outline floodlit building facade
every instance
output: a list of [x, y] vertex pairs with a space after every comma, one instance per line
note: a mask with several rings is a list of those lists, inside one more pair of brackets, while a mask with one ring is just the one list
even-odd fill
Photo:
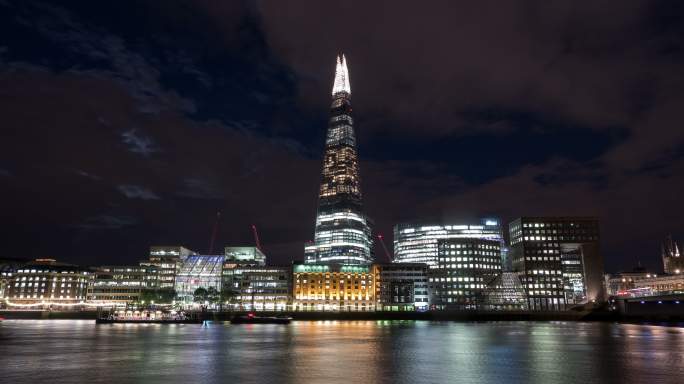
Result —
[[662, 275], [656, 276], [654, 275], [649, 278], [641, 279], [634, 281], [634, 289], [631, 291], [637, 294], [631, 295], [636, 297], [641, 296], [673, 295], [679, 295], [684, 294], [684, 274], [680, 274], [673, 275]]
[[482, 294], [492, 280], [502, 273], [501, 241], [479, 238], [452, 237], [438, 240], [437, 267], [430, 269], [429, 283], [432, 293], [434, 309], [443, 310], [471, 310], [478, 309], [482, 304]]
[[34, 304], [55, 305], [72, 305], [85, 303], [89, 286], [92, 280], [92, 273], [87, 269], [74, 265], [57, 262], [53, 259], [37, 259], [33, 262], [28, 263], [18, 268], [10, 284], [8, 303], [12, 305], [30, 305]]
[[300, 311], [375, 311], [375, 304], [373, 274], [368, 265], [304, 264], [295, 264], [293, 268], [293, 310]]
[[346, 59], [342, 54], [338, 56], [332, 93], [331, 115], [327, 133], [314, 237], [314, 241], [305, 246], [305, 263], [356, 264], [367, 265], [372, 262], [372, 241], [370, 223], [363, 210], [356, 139], [351, 114], [352, 109], [350, 101], [351, 95], [350, 81]]
[[401, 263], [425, 263], [431, 268], [437, 268], [439, 261], [439, 241], [447, 239], [481, 239], [499, 242], [501, 247], [504, 246], [502, 233], [498, 220], [490, 219], [484, 219], [480, 224], [443, 224], [439, 223], [425, 224], [415, 224], [409, 223], [399, 224], [394, 227], [394, 262]]
[[603, 260], [599, 247], [599, 226], [597, 218], [585, 217], [522, 217], [509, 224], [511, 244], [511, 257], [514, 271], [518, 273], [528, 298], [528, 306], [530, 310], [564, 310], [567, 305], [583, 304], [592, 301], [602, 301], [606, 298], [604, 286], [604, 269]]
[[636, 287], [635, 282], [640, 280], [647, 279], [658, 276], [657, 275], [647, 271], [643, 268], [636, 268], [630, 272], [622, 272], [614, 274], [605, 274], [605, 285], [608, 296], [625, 296], [627, 297], [637, 295], [635, 291]]
[[381, 311], [424, 311], [429, 309], [430, 295], [428, 284], [428, 265], [419, 263], [390, 263], [388, 264], [373, 264], [372, 269], [374, 279], [376, 306], [376, 310]]

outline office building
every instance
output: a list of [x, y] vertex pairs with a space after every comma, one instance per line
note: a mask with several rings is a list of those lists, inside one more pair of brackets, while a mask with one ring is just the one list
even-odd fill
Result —
[[176, 275], [179, 271], [182, 263], [188, 256], [197, 254], [195, 252], [181, 246], [151, 246], [150, 251], [149, 260], [145, 262], [140, 262], [141, 266], [149, 266], [156, 267], [158, 284], [159, 289], [174, 289]]
[[228, 305], [233, 304], [232, 307], [242, 310], [271, 311], [283, 311], [289, 309], [292, 290], [292, 267], [250, 266], [242, 265], [234, 269], [230, 287], [226, 284], [223, 288], [224, 291], [230, 289], [233, 295]]
[[293, 310], [300, 311], [375, 311], [375, 304], [373, 274], [368, 265], [308, 264], [295, 264], [293, 268]]
[[438, 239], [438, 251], [437, 266], [429, 270], [429, 282], [432, 294], [434, 308], [440, 310], [471, 310], [478, 309], [482, 303], [482, 295], [485, 289], [496, 277], [502, 273], [501, 242], [495, 239], [491, 239], [460, 237]]
[[370, 224], [363, 210], [356, 139], [351, 114], [351, 89], [346, 59], [343, 55], [338, 57], [332, 94], [331, 114], [327, 134], [314, 237], [314, 241], [305, 246], [305, 263], [356, 264], [367, 265], [372, 262], [372, 243]]
[[429, 309], [430, 295], [428, 284], [428, 268], [426, 264], [414, 263], [393, 263], [389, 264], [373, 264], [372, 271], [374, 278], [376, 306], [376, 310], [381, 311], [424, 311]]
[[266, 260], [266, 256], [258, 247], [244, 246], [229, 246], [224, 248], [225, 257], [227, 261], [233, 261], [244, 262], [249, 265], [265, 265]]
[[583, 217], [522, 217], [510, 223], [511, 255], [513, 270], [518, 273], [528, 298], [528, 306], [530, 310], [564, 310], [567, 306], [605, 300], [605, 294], [603, 276], [603, 261], [599, 246], [599, 227], [597, 218]]
[[94, 278], [88, 292], [88, 301], [90, 304], [106, 306], [119, 306], [141, 301], [141, 296], [145, 290], [157, 290], [157, 276], [158, 272], [154, 266], [103, 266], [97, 268], [93, 274]]
[[478, 224], [451, 223], [447, 224], [437, 223], [414, 224], [410, 223], [399, 224], [394, 227], [394, 262], [401, 263], [425, 263], [431, 268], [438, 268], [438, 244], [440, 240], [449, 239], [481, 239], [495, 241], [500, 243], [500, 247], [504, 246], [502, 233], [498, 220], [486, 219]]

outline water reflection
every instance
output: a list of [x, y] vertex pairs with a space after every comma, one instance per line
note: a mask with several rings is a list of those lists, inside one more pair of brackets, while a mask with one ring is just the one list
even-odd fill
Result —
[[0, 376], [3, 382], [22, 383], [122, 382], [169, 383], [179, 382], [292, 383], [349, 383], [353, 382], [422, 383], [460, 382], [465, 383], [618, 383], [679, 383], [684, 371], [684, 333], [682, 329], [657, 326], [596, 323], [530, 322], [468, 323], [398, 321], [340, 321], [294, 322], [289, 325], [234, 325], [218, 322], [196, 325], [114, 324], [97, 326], [90, 321], [5, 321], [0, 326]]

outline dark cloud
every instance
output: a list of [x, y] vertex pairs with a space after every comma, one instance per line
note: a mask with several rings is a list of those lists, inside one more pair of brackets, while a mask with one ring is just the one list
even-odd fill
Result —
[[155, 200], [161, 199], [160, 197], [148, 188], [143, 187], [135, 185], [119, 185], [118, 190], [125, 196], [130, 199]]
[[121, 135], [124, 143], [129, 145], [129, 151], [140, 154], [144, 156], [148, 156], [155, 152], [159, 151], [155, 146], [153, 141], [149, 138], [136, 131], [135, 129], [131, 129], [122, 133]]
[[38, 257], [47, 254], [83, 264], [136, 262], [152, 243], [180, 243], [204, 251], [218, 210], [222, 213], [218, 243], [252, 244], [251, 224], [257, 225], [270, 260], [281, 264], [302, 257], [303, 242], [312, 238], [334, 55], [344, 50], [350, 64], [365, 206], [388, 243], [393, 223], [424, 218], [457, 220], [496, 215], [506, 221], [520, 215], [583, 214], [601, 217], [604, 250], [610, 270], [630, 268], [636, 259], [656, 268], [660, 239], [671, 232], [682, 237], [684, 137], [678, 118], [684, 106], [684, 46], [684, 7], [678, 2], [657, 1], [611, 2], [482, 2], [436, 1], [422, 7], [413, 2], [294, 2], [285, 7], [276, 2], [179, 1], [171, 2], [0, 1], [0, 165], [0, 196], [9, 208], [0, 229], [10, 237], [6, 252]]
[[135, 225], [137, 222], [135, 218], [129, 217], [120, 217], [105, 215], [98, 216], [87, 218], [84, 222], [73, 226], [79, 229], [90, 230], [114, 230]]

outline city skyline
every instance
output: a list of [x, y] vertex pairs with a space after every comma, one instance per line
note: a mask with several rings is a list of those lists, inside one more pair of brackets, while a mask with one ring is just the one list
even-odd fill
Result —
[[[205, 254], [217, 211], [222, 213], [215, 244], [253, 245], [251, 225], [257, 225], [265, 252], [275, 265], [303, 259], [302, 244], [312, 238], [329, 107], [330, 59], [342, 51], [354, 65], [355, 113], [365, 209], [389, 244], [395, 224], [419, 220], [467, 224], [484, 217], [497, 217], [504, 226], [520, 216], [585, 215], [599, 217], [606, 272], [632, 269], [638, 263], [659, 272], [662, 240], [669, 234], [682, 240], [683, 144], [677, 112], [682, 108], [679, 66], [682, 6], [657, 2], [624, 7], [530, 6], [527, 10], [444, 3], [420, 12], [419, 24], [408, 28], [402, 20], [415, 19], [400, 6], [381, 18], [385, 11], [366, 4], [333, 5], [299, 4], [286, 10], [267, 4], [161, 6], [146, 2], [133, 14], [124, 10], [134, 4], [123, 2], [120, 6], [7, 1], [0, 3], [4, 39], [0, 43], [0, 98], [3, 138], [0, 144], [0, 197], [5, 205], [3, 227], [6, 257], [51, 258], [82, 265], [132, 264], [144, 258], [151, 244], [182, 244]], [[354, 9], [365, 10], [351, 26], [348, 15]], [[474, 14], [484, 18], [480, 26], [467, 22]], [[376, 260], [384, 252], [376, 243]]]

